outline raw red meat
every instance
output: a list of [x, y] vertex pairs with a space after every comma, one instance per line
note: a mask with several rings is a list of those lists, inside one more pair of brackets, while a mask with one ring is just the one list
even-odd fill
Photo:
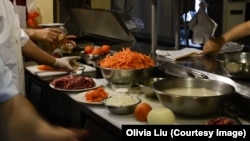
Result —
[[237, 125], [237, 122], [232, 119], [225, 117], [219, 117], [211, 119], [204, 124], [206, 125]]
[[69, 90], [67, 89], [81, 89], [90, 88], [95, 86], [95, 83], [93, 79], [89, 77], [83, 76], [69, 75], [64, 76], [59, 78], [54, 79], [51, 83], [55, 88], [65, 89]]

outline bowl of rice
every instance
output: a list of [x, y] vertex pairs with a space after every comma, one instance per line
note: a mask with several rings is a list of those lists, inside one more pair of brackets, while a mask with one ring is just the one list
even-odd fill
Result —
[[103, 101], [104, 104], [107, 108], [112, 114], [120, 115], [124, 115], [133, 113], [136, 107], [141, 101], [141, 99], [139, 97], [131, 95], [123, 94], [116, 94], [118, 95], [114, 95], [108, 98]]

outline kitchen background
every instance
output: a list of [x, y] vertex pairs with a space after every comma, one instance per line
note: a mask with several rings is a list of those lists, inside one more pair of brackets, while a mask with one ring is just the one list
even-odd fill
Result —
[[[37, 5], [40, 9], [42, 17], [42, 23], [65, 22], [69, 17], [67, 10], [67, 8], [71, 8], [75, 7], [80, 8], [85, 8], [87, 7], [97, 9], [110, 9], [118, 11], [133, 17], [137, 17], [142, 20], [144, 24], [144, 28], [134, 33], [135, 37], [149, 41], [151, 36], [151, 6], [153, 1], [157, 2], [156, 8], [157, 6], [158, 27], [157, 34], [159, 44], [174, 44], [175, 36], [175, 29], [174, 27], [176, 18], [174, 13], [175, 11], [175, 0], [73, 0], [75, 1], [67, 0], [35, 0], [37, 3]], [[250, 0], [225, 0], [221, 1], [215, 0], [205, 0], [209, 4], [208, 9], [208, 14], [218, 25], [215, 35], [217, 36], [228, 30], [234, 26], [250, 19]], [[180, 2], [180, 14], [184, 14], [190, 11], [194, 13], [197, 9], [197, 4], [201, 0], [188, 0]], [[191, 34], [189, 30], [185, 30], [185, 27], [188, 21], [184, 22], [184, 18], [180, 18], [180, 38], [183, 38], [187, 36], [190, 38]], [[79, 29], [71, 19], [67, 21], [66, 26], [69, 30], [70, 33], [74, 34], [79, 35]], [[238, 42], [245, 44], [250, 45], [250, 40], [249, 36], [239, 40]]]

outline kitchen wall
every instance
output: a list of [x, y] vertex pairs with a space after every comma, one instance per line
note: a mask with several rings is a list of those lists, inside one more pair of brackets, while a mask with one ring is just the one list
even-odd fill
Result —
[[223, 7], [224, 5], [223, 18], [223, 32], [225, 32], [227, 31], [236, 25], [245, 21], [246, 6], [246, 2], [245, 1], [231, 2], [227, 1], [229, 0], [224, 0]]
[[110, 9], [110, 1], [112, 0], [91, 0], [91, 8], [102, 9]]
[[[53, 0], [35, 0], [35, 3], [36, 1], [38, 7], [40, 10], [42, 17], [42, 23], [52, 23], [57, 21], [54, 21], [54, 16], [56, 16], [53, 10], [54, 10], [53, 7], [54, 7], [53, 4], [54, 3]], [[104, 9], [110, 9], [110, 5], [111, 1], [110, 3], [111, 0], [91, 0], [91, 8]], [[59, 1], [61, 0], [57, 0], [55, 1]]]
[[53, 19], [54, 18], [53, 13], [53, 0], [35, 0], [37, 4], [37, 6], [40, 10], [42, 17], [42, 21], [40, 22], [45, 23], [52, 23], [54, 22]]
[[[235, 26], [246, 21], [250, 20], [250, 0], [234, 0], [228, 1], [230, 0], [224, 0], [223, 7], [223, 23], [222, 27], [223, 29], [223, 33], [229, 30]], [[246, 36], [236, 41], [247, 45], [250, 45], [250, 36]]]

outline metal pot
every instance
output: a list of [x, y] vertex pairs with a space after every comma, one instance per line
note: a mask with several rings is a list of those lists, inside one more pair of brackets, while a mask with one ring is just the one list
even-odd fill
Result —
[[227, 73], [229, 77], [236, 78], [246, 79], [250, 79], [250, 52], [229, 52], [231, 53], [226, 53], [220, 54], [216, 57], [222, 65]]
[[[235, 92], [234, 87], [230, 85], [220, 81], [206, 79], [194, 78], [171, 78], [167, 79], [160, 80], [155, 82], [152, 87], [156, 94], [160, 102], [166, 107], [172, 110], [176, 114], [184, 116], [203, 116], [212, 114], [218, 112], [223, 106], [228, 97]], [[182, 90], [177, 93], [171, 90]], [[214, 93], [208, 93], [202, 90], [210, 91]]]

